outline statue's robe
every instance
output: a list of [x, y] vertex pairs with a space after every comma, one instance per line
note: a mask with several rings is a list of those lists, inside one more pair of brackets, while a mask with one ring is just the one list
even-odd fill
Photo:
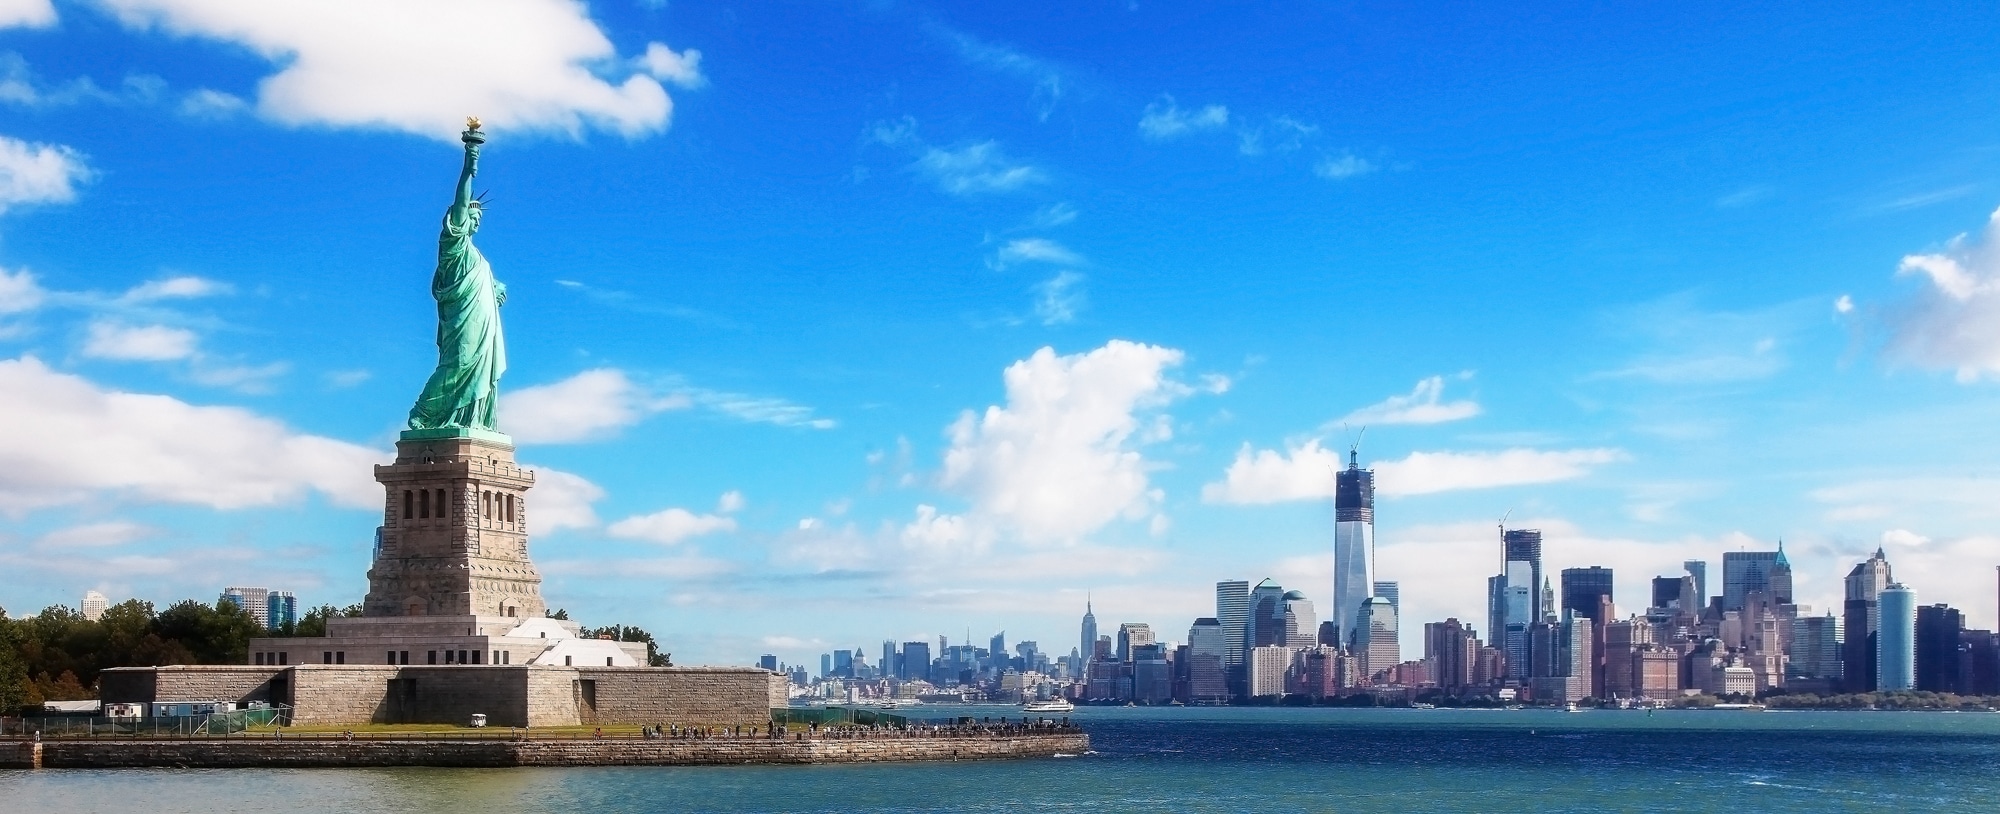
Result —
[[505, 288], [495, 280], [489, 264], [472, 242], [471, 217], [465, 210], [455, 207], [446, 215], [439, 241], [439, 257], [431, 288], [438, 305], [438, 365], [409, 414], [410, 429], [455, 427], [495, 430], [499, 380], [507, 367], [499, 310]]

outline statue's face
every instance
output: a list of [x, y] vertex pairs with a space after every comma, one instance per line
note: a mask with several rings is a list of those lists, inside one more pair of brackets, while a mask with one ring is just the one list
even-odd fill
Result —
[[469, 213], [469, 229], [474, 232], [478, 231], [483, 215], [483, 210], [479, 207], [475, 206], [470, 208]]

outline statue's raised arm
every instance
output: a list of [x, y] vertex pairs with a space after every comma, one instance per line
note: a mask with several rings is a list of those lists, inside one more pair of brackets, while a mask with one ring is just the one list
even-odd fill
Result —
[[467, 117], [467, 130], [462, 133], [461, 140], [464, 145], [464, 158], [453, 203], [450, 211], [455, 221], [463, 222], [474, 203], [473, 190], [473, 179], [477, 175], [479, 151], [485, 140], [485, 134], [480, 131], [480, 123], [477, 117]]

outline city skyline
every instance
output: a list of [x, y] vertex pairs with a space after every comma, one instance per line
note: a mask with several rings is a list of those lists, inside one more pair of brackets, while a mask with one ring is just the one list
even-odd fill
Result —
[[507, 72], [436, 56], [483, 51], [452, 27], [411, 20], [412, 48], [371, 38], [364, 8], [328, 7], [309, 25], [247, 5], [125, 0], [110, 5], [15, 3], [0, 24], [0, 563], [15, 575], [0, 603], [16, 616], [84, 595], [206, 600], [230, 585], [283, 585], [305, 606], [362, 602], [381, 498], [371, 480], [433, 361], [425, 283], [463, 117], [481, 115], [494, 138], [479, 180], [491, 197], [481, 242], [509, 293], [500, 421], [537, 477], [526, 514], [546, 598], [578, 620], [644, 626], [687, 663], [807, 662], [826, 650], [1004, 629], [1045, 644], [1069, 640], [1088, 596], [1107, 630], [1137, 620], [1173, 641], [1185, 621], [1212, 616], [1215, 580], [1275, 581], [1333, 618], [1336, 471], [1374, 470], [1372, 582], [1396, 582], [1402, 652], [1420, 651], [1424, 625], [1451, 617], [1485, 631], [1496, 524], [1542, 531], [1541, 576], [1604, 565], [1626, 607], [1691, 556], [1709, 562], [1709, 593], [1723, 594], [1725, 553], [1785, 546], [1799, 603], [1842, 612], [1845, 572], [1881, 547], [1903, 583], [1992, 630], [2000, 367], [1996, 118], [1983, 99], [2000, 11], [1960, 7], [1920, 18], [1860, 3], [1809, 21], [1776, 10], [1555, 12], [1520, 21], [1465, 10], [1286, 7], [1261, 16], [1193, 8], [758, 6], [528, 0], [489, 12]]

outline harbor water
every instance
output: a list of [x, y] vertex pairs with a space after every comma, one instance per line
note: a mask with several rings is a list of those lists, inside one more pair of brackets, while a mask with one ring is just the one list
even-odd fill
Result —
[[[1091, 754], [1040, 760], [796, 767], [309, 770], [144, 770], [0, 772], [0, 799], [9, 812], [339, 812], [343, 814], [419, 811], [599, 812], [713, 811], [722, 812], [1023, 812], [1423, 811], [1428, 812], [1721, 812], [1770, 811], [1991, 812], [2000, 794], [2000, 713], [1453, 710], [1256, 708], [1081, 708], [1073, 716], [1094, 738]], [[1014, 708], [974, 708], [974, 714], [1019, 716]]]

